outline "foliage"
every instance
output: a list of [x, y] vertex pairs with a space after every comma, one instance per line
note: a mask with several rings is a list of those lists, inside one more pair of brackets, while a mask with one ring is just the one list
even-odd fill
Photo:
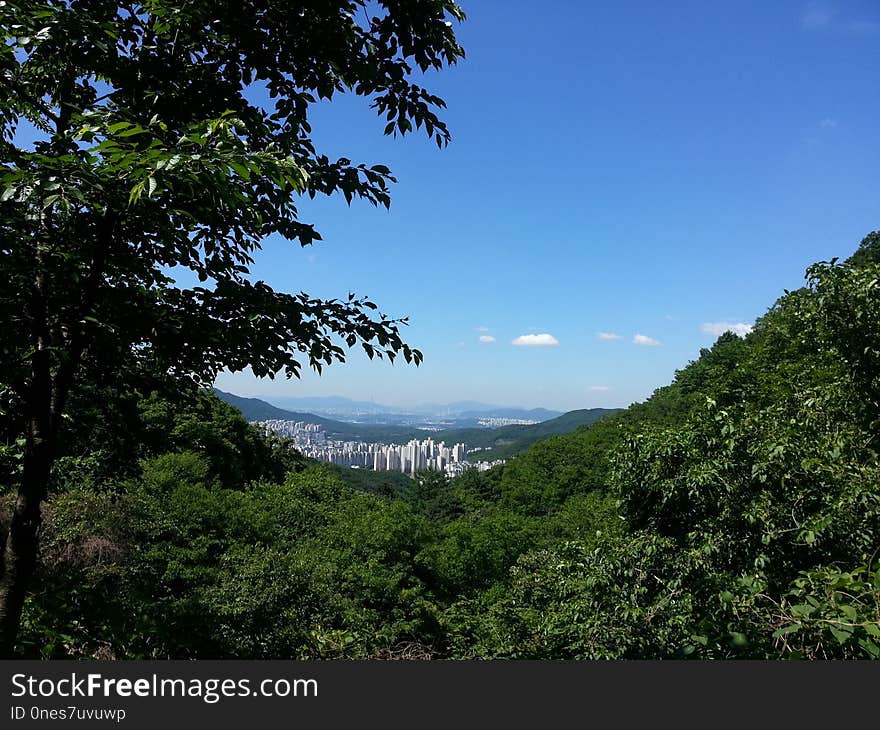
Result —
[[692, 597], [682, 588], [679, 571], [684, 572], [682, 566], [668, 564], [668, 547], [663, 539], [649, 536], [632, 536], [624, 540], [599, 540], [593, 545], [566, 542], [552, 550], [534, 551], [523, 556], [512, 572], [510, 590], [488, 604], [484, 598], [454, 606], [449, 614], [454, 625], [453, 648], [463, 656], [534, 659], [561, 658], [594, 659], [655, 658], [669, 654], [669, 648], [684, 645], [689, 639], [689, 628], [693, 619]]
[[880, 263], [880, 231], [873, 231], [863, 238], [856, 252], [849, 258], [847, 262], [855, 266], [861, 266], [872, 263], [875, 264]]
[[880, 658], [880, 462], [877, 441], [878, 332], [880, 263], [851, 261], [811, 266], [806, 288], [784, 294], [744, 339], [727, 333], [645, 402], [578, 431], [546, 440], [499, 468], [451, 478], [432, 472], [396, 481], [303, 462], [282, 442], [267, 440], [208, 392], [177, 405], [154, 390], [139, 399], [131, 432], [140, 445], [141, 462], [94, 480], [96, 453], [68, 458], [50, 506], [38, 583], [25, 611], [24, 653], [45, 656], [278, 657], [631, 658]]
[[[450, 22], [465, 17], [452, 0], [398, 0], [376, 4], [360, 0], [311, 0], [294, 9], [280, 0], [234, 2], [147, 0], [10, 0], [0, 10], [0, 254], [0, 433], [21, 450], [21, 462], [1, 475], [19, 494], [0, 540], [0, 655], [12, 656], [27, 588], [36, 567], [42, 506], [52, 485], [52, 469], [71, 437], [67, 423], [77, 403], [116, 376], [153, 373], [179, 385], [210, 385], [221, 370], [252, 370], [257, 376], [299, 376], [304, 364], [318, 371], [345, 358], [346, 348], [360, 347], [368, 356], [419, 363], [423, 355], [402, 340], [399, 328], [407, 322], [378, 313], [376, 303], [353, 294], [330, 300], [277, 291], [250, 275], [255, 253], [271, 234], [305, 246], [322, 238], [313, 225], [299, 218], [300, 197], [335, 194], [389, 208], [392, 173], [386, 166], [328, 158], [314, 143], [310, 109], [344, 92], [369, 99], [374, 112], [386, 118], [385, 135], [423, 131], [442, 148], [451, 136], [438, 114], [445, 102], [415, 82], [425, 73], [457, 62], [463, 55]], [[227, 446], [217, 442], [205, 446], [219, 455]], [[35, 135], [16, 135], [22, 125], [35, 131]], [[225, 475], [230, 480], [248, 477], [244, 472]], [[194, 431], [179, 438], [201, 439]]]
[[[365, 656], [432, 631], [437, 618], [411, 563], [422, 542], [422, 522], [405, 505], [351, 490], [323, 466], [290, 475], [283, 485], [256, 483], [244, 490], [227, 490], [210, 477], [210, 467], [194, 452], [170, 453], [144, 463], [142, 478], [128, 484], [123, 498], [75, 490], [52, 499], [45, 558], [36, 600], [29, 602], [24, 644], [43, 655], [158, 657], [297, 657]], [[62, 646], [53, 638], [66, 631], [70, 634]]]
[[[372, 98], [374, 108], [389, 119], [386, 134], [404, 134], [421, 127], [442, 146], [450, 135], [435, 112], [444, 102], [410, 80], [411, 74], [453, 63], [463, 54], [446, 19], [463, 17], [451, 1], [394, 3], [364, 22], [360, 2], [314, 2], [293, 15], [282, 4], [189, 2], [184, 5], [155, 0], [146, 3], [8, 2], [1, 10], [7, 41], [0, 54], [4, 88], [0, 104], [2, 245], [0, 303], [6, 330], [1, 351], [5, 385], [21, 399], [28, 382], [26, 350], [37, 347], [30, 333], [41, 330], [57, 380], [65, 366], [93, 357], [111, 368], [125, 352], [208, 382], [219, 369], [251, 367], [259, 374], [299, 373], [301, 355], [316, 369], [344, 357], [334, 335], [372, 355], [420, 360], [422, 355], [401, 342], [395, 320], [371, 318], [372, 302], [354, 297], [327, 301], [276, 292], [247, 276], [251, 257], [263, 238], [275, 232], [306, 246], [321, 237], [311, 224], [300, 222], [295, 196], [340, 193], [388, 207], [390, 171], [382, 165], [357, 165], [320, 154], [312, 141], [308, 112], [316, 102], [346, 91]], [[41, 133], [32, 150], [15, 145], [12, 133], [25, 120]], [[174, 267], [188, 269], [209, 285], [181, 289], [165, 271]], [[23, 305], [20, 296], [37, 278], [38, 298]], [[255, 85], [266, 91], [267, 104], [256, 103], [247, 89]]]

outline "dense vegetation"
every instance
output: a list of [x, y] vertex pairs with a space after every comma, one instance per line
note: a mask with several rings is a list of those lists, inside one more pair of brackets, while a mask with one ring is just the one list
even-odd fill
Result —
[[[809, 269], [807, 287], [784, 294], [744, 339], [727, 333], [645, 402], [573, 433], [544, 440], [500, 468], [451, 480], [429, 473], [411, 481], [351, 481], [347, 472], [303, 461], [281, 441], [265, 439], [230, 407], [204, 391], [166, 393], [152, 381], [121, 395], [110, 385], [77, 403], [79, 423], [55, 468], [36, 585], [26, 603], [20, 652], [28, 656], [187, 657], [723, 658], [880, 658], [880, 236], [872, 233], [849, 261], [820, 263]], [[2, 452], [4, 470], [14, 471], [16, 450], [12, 444]]]

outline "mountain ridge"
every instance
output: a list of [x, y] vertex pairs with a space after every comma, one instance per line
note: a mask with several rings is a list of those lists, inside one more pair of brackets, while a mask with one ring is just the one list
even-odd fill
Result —
[[356, 400], [341, 396], [316, 396], [288, 397], [259, 398], [280, 409], [330, 415], [384, 414], [471, 418], [494, 417], [537, 420], [548, 420], [563, 415], [563, 411], [548, 409], [542, 407], [528, 408], [517, 406], [503, 406], [468, 400], [445, 403], [421, 403], [411, 406], [393, 406], [371, 401]]

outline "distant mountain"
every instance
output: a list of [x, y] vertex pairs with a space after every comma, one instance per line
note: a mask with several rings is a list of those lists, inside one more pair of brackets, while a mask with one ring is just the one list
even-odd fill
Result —
[[272, 400], [279, 406], [296, 410], [317, 411], [321, 412], [353, 414], [406, 413], [407, 409], [376, 403], [372, 401], [360, 401], [338, 396], [314, 396], [310, 397], [273, 397]]
[[466, 443], [469, 448], [481, 448], [486, 450], [473, 455], [475, 460], [491, 460], [505, 458], [521, 452], [536, 442], [555, 435], [571, 432], [582, 426], [590, 425], [605, 416], [621, 410], [599, 408], [570, 411], [555, 418], [531, 425], [512, 425], [493, 429], [483, 428], [457, 428], [431, 432], [404, 426], [346, 423], [308, 413], [291, 411], [279, 408], [259, 399], [241, 397], [215, 388], [214, 393], [221, 399], [239, 409], [247, 420], [289, 420], [320, 424], [331, 437], [341, 440], [393, 443], [405, 443], [413, 438], [422, 439], [429, 437], [448, 443]]
[[502, 407], [475, 401], [459, 401], [445, 404], [435, 403], [424, 403], [414, 406], [411, 410], [416, 413], [421, 413], [445, 415], [456, 415], [467, 411], [482, 413], [489, 411], [500, 410]]
[[446, 404], [428, 403], [418, 405], [412, 408], [412, 412], [460, 419], [493, 417], [532, 420], [548, 420], [562, 415], [561, 411], [554, 411], [542, 408], [528, 409], [520, 407], [501, 406], [472, 401], [459, 401]]
[[562, 412], [539, 408], [531, 409], [500, 406], [473, 401], [462, 401], [445, 404], [433, 403], [425, 403], [410, 407], [391, 406], [371, 401], [361, 401], [339, 396], [307, 396], [305, 397], [271, 397], [271, 404], [282, 409], [298, 412], [307, 412], [340, 417], [348, 417], [366, 415], [425, 416], [449, 418], [459, 420], [493, 417], [541, 421], [559, 417]]
[[280, 420], [299, 421], [321, 425], [330, 436], [340, 440], [351, 440], [396, 443], [404, 443], [414, 438], [425, 438], [425, 431], [405, 426], [354, 424], [330, 419], [309, 413], [292, 411], [276, 407], [260, 399], [242, 397], [214, 388], [214, 393], [222, 400], [239, 409], [244, 417], [249, 421]]
[[545, 421], [560, 417], [564, 413], [557, 411], [553, 411], [542, 408], [529, 409], [513, 408], [498, 408], [491, 410], [472, 410], [464, 411], [458, 414], [457, 418], [461, 419], [474, 418], [485, 418], [490, 417], [538, 421], [538, 422]]

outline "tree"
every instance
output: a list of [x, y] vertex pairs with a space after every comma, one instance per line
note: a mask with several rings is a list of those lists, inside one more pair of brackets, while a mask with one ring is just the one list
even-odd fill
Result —
[[880, 231], [873, 231], [862, 239], [859, 247], [848, 260], [848, 263], [858, 266], [874, 263], [880, 263]]
[[[329, 301], [279, 292], [250, 277], [251, 256], [273, 232], [306, 246], [321, 238], [313, 225], [299, 219], [297, 196], [339, 193], [388, 207], [391, 170], [321, 155], [312, 140], [308, 113], [314, 104], [346, 91], [372, 99], [372, 108], [386, 119], [385, 135], [404, 135], [420, 127], [441, 147], [449, 141], [449, 130], [436, 114], [445, 103], [414, 82], [415, 74], [453, 64], [463, 56], [450, 22], [465, 17], [452, 0], [306, 0], [294, 6], [281, 0], [150, 0], [114, 2], [103, 0], [10, 0], [0, 10], [5, 42], [0, 48], [0, 298], [3, 326], [0, 351], [0, 405], [5, 442], [21, 444], [20, 468], [8, 477], [17, 498], [8, 524], [0, 522], [0, 655], [12, 654], [25, 593], [36, 561], [41, 514], [70, 396], [83, 383], [131, 363], [201, 384], [211, 383], [219, 370], [251, 368], [257, 376], [298, 375], [304, 361], [316, 369], [344, 359], [345, 347], [361, 346], [368, 355], [419, 363], [422, 355], [400, 339], [402, 321], [379, 314], [373, 301], [353, 296]], [[24, 121], [38, 130], [33, 148], [20, 143], [14, 131]], [[179, 268], [194, 273], [201, 285], [184, 288], [168, 273]]]

